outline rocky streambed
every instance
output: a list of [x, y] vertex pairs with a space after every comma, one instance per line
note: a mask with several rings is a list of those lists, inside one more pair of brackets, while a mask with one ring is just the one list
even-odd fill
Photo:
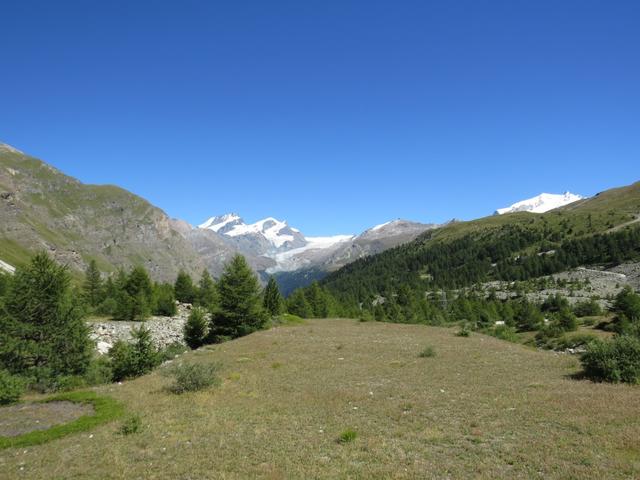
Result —
[[90, 338], [96, 342], [96, 349], [100, 354], [104, 354], [108, 352], [116, 341], [120, 340], [127, 341], [132, 341], [132, 330], [137, 329], [143, 326], [150, 330], [153, 341], [157, 347], [162, 348], [177, 342], [184, 343], [183, 330], [191, 309], [191, 304], [178, 304], [176, 316], [170, 317], [151, 317], [147, 320], [142, 322], [117, 321], [113, 320], [103, 321], [89, 321], [88, 324], [91, 330], [90, 334]]

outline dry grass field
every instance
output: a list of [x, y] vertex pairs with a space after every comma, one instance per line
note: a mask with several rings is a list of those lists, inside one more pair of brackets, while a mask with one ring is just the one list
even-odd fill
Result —
[[[476, 334], [468, 338], [455, 337], [453, 329], [342, 320], [314, 320], [298, 326], [276, 328], [184, 355], [183, 360], [221, 363], [222, 384], [207, 391], [178, 395], [165, 391], [170, 380], [157, 372], [132, 381], [96, 389], [123, 402], [129, 413], [141, 415], [141, 432], [125, 436], [118, 433], [121, 420], [39, 446], [0, 450], [0, 477], [4, 479], [181, 479], [438, 478], [550, 478], [603, 479], [640, 477], [640, 387], [600, 384], [570, 378], [580, 369], [576, 357], [542, 351]], [[337, 441], [348, 428], [358, 433], [354, 441]], [[418, 356], [429, 345], [436, 351], [433, 357]]]

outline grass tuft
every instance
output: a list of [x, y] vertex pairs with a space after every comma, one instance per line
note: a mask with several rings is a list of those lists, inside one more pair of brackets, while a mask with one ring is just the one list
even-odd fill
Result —
[[339, 435], [338, 439], [338, 443], [344, 444], [352, 442], [356, 439], [358, 434], [355, 430], [351, 429], [346, 429]]

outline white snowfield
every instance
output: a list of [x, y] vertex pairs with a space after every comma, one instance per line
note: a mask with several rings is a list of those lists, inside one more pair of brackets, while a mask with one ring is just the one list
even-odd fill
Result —
[[324, 250], [329, 249], [342, 243], [350, 241], [354, 239], [356, 235], [336, 235], [325, 237], [306, 237], [307, 244], [305, 246], [278, 253], [271, 256], [276, 262], [277, 266], [267, 269], [267, 273], [272, 273], [296, 270], [310, 262], [300, 255], [314, 250]]
[[288, 241], [293, 241], [294, 239], [293, 235], [279, 233], [284, 229], [288, 227], [286, 223], [271, 217], [269, 217], [252, 224], [239, 224], [234, 226], [233, 229], [226, 233], [226, 235], [234, 237], [243, 235], [261, 233], [263, 234], [265, 238], [277, 248], [278, 248]]
[[232, 214], [227, 214], [220, 217], [212, 217], [198, 227], [204, 229], [209, 229], [215, 232], [217, 232], [229, 223], [236, 221], [241, 221], [241, 219], [238, 215], [231, 213]]
[[517, 202], [509, 207], [497, 209], [496, 213], [500, 215], [508, 213], [525, 211], [535, 213], [543, 213], [569, 204], [584, 198], [583, 196], [569, 192], [565, 192], [564, 194], [555, 194], [543, 193], [535, 197]]

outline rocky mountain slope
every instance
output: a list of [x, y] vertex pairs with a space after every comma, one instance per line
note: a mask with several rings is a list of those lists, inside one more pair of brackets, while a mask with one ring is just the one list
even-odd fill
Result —
[[29, 156], [5, 144], [0, 144], [0, 260], [14, 266], [25, 262], [32, 253], [44, 249], [62, 263], [68, 264], [73, 271], [82, 271], [90, 259], [95, 259], [102, 271], [113, 271], [119, 267], [128, 267], [134, 264], [144, 265], [157, 280], [173, 280], [180, 269], [199, 275], [205, 265], [204, 261], [191, 245], [174, 227], [172, 221], [163, 211], [137, 196], [119, 187], [108, 185], [86, 185], [39, 160]]

